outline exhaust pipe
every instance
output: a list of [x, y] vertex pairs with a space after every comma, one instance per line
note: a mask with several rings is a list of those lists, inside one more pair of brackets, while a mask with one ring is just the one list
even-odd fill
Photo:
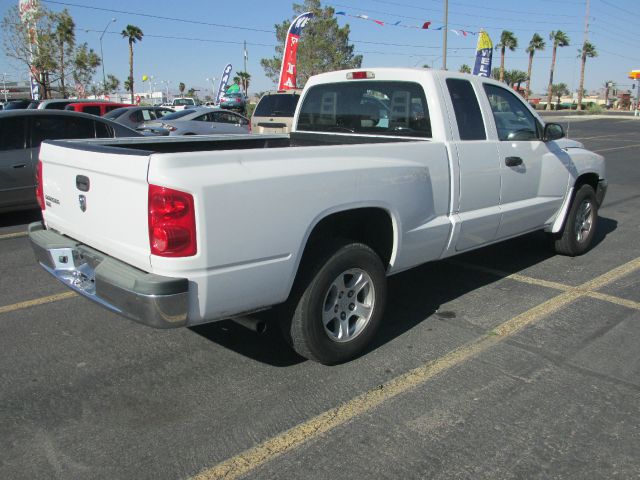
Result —
[[231, 320], [242, 326], [259, 334], [264, 334], [267, 329], [267, 323], [263, 320], [255, 318], [249, 317], [238, 317]]

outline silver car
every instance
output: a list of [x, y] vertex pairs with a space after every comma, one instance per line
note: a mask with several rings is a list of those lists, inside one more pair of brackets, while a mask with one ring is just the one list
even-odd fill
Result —
[[153, 122], [156, 120], [160, 120], [165, 117], [165, 116], [175, 112], [173, 109], [160, 106], [143, 106], [139, 107], [124, 107], [113, 110], [104, 115], [104, 117], [133, 129], [140, 127], [146, 122]]
[[201, 135], [224, 134], [245, 134], [250, 133], [250, 121], [245, 117], [236, 113], [220, 109], [206, 108], [199, 108], [197, 109], [187, 109], [167, 115], [158, 121], [152, 122], [146, 122], [141, 128], [160, 132], [164, 131], [171, 135]]

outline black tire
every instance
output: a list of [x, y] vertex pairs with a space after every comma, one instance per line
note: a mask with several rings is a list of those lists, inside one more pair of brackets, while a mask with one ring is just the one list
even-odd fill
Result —
[[562, 233], [556, 238], [554, 246], [556, 252], [563, 255], [572, 256], [582, 255], [590, 248], [595, 232], [597, 226], [598, 212], [598, 206], [595, 192], [590, 185], [584, 184], [578, 188], [572, 200]]
[[[328, 365], [341, 363], [355, 358], [369, 344], [380, 324], [383, 316], [387, 291], [385, 269], [378, 255], [367, 245], [359, 243], [337, 242], [330, 247], [320, 250], [315, 250], [307, 258], [302, 266], [291, 296], [281, 320], [284, 335], [296, 352], [306, 358]], [[332, 315], [336, 317], [327, 323], [327, 319]], [[359, 279], [355, 286], [349, 285]], [[370, 305], [370, 313], [366, 313]], [[346, 288], [341, 289], [338, 284]]]

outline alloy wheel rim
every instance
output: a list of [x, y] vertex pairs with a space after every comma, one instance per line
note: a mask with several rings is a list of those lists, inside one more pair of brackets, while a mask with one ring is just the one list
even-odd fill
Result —
[[574, 229], [577, 242], [582, 243], [587, 239], [591, 231], [593, 224], [593, 206], [591, 200], [584, 200], [580, 205], [576, 215], [575, 230]]
[[349, 269], [338, 275], [333, 281], [325, 293], [323, 304], [322, 319], [325, 332], [330, 339], [339, 343], [344, 343], [352, 340], [363, 332], [372, 317], [375, 304], [375, 290], [372, 279], [368, 273], [361, 269]]

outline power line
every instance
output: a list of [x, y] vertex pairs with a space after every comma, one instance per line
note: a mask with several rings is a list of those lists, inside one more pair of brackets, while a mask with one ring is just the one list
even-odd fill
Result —
[[615, 5], [606, 0], [601, 0], [602, 3], [625, 13], [633, 16], [640, 17], [640, 14], [636, 13], [634, 13], [623, 8]]
[[42, 0], [43, 2], [48, 3], [61, 5], [107, 12], [124, 14], [129, 15], [133, 15], [169, 21], [196, 24], [225, 28], [267, 33], [274, 33], [274, 30], [269, 30], [231, 25], [227, 25], [201, 21], [169, 17], [162, 16], [143, 13], [112, 9], [100, 7], [90, 6], [53, 0]]

